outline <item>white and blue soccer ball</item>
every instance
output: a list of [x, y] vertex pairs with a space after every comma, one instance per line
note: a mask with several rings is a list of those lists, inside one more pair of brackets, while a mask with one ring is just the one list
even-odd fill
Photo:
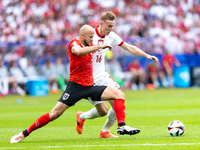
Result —
[[168, 133], [172, 136], [182, 136], [185, 130], [185, 128], [182, 122], [177, 120], [170, 122], [170, 124], [168, 126]]

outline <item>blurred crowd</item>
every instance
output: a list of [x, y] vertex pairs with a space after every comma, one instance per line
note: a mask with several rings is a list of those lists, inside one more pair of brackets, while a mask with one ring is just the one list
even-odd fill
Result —
[[125, 68], [121, 65], [119, 60], [117, 58], [113, 57], [111, 59], [107, 59], [106, 64], [106, 71], [110, 73], [113, 78], [120, 84], [121, 88], [128, 89], [136, 90], [155, 89], [161, 87], [167, 88], [171, 87], [171, 88], [175, 87], [174, 84], [174, 71], [176, 67], [181, 67], [181, 62], [177, 59], [178, 58], [169, 51], [166, 51], [162, 56], [159, 63], [154, 63], [149, 61], [145, 61], [141, 63], [141, 59], [137, 57], [132, 57], [131, 61], [127, 64]]
[[[173, 53], [180, 54], [193, 54], [200, 53], [200, 1], [198, 0], [133, 0], [57, 0], [2, 0], [0, 3], [0, 43], [23, 41], [29, 43], [33, 43], [39, 41], [54, 41], [69, 40], [78, 35], [79, 28], [84, 24], [88, 24], [94, 27], [97, 26], [100, 15], [103, 11], [110, 10], [114, 12], [117, 16], [116, 23], [114, 30], [116, 32], [125, 40], [136, 41], [137, 46], [141, 47], [144, 51], [148, 52], [161, 54], [165, 49], [169, 50]], [[151, 42], [149, 42], [148, 38], [151, 38]]]
[[[163, 54], [167, 52], [171, 54], [200, 54], [200, 0], [133, 0], [43, 0], [0, 0], [0, 58], [1, 62], [0, 81], [0, 94], [8, 93], [8, 90], [2, 92], [1, 89], [9, 89], [8, 84], [16, 90], [14, 91], [24, 96], [26, 92], [23, 86], [24, 82], [30, 79], [30, 76], [46, 76], [50, 86], [50, 90], [56, 93], [57, 89], [66, 87], [65, 86], [68, 75], [61, 73], [62, 69], [64, 71], [68, 70], [66, 49], [67, 51], [67, 43], [50, 45], [51, 41], [69, 41], [78, 35], [79, 28], [84, 24], [88, 24], [95, 28], [98, 24], [101, 13], [108, 10], [113, 12], [117, 15], [116, 23], [113, 30], [124, 40], [140, 48], [148, 53], [155, 54]], [[135, 59], [129, 66], [125, 73], [123, 69], [117, 60], [110, 59], [107, 64], [115, 65], [119, 69], [110, 70], [116, 80], [121, 83], [121, 87], [128, 87], [134, 90], [138, 89], [145, 89], [149, 78], [152, 84], [156, 87], [162, 86], [166, 87], [173, 86], [172, 79], [173, 71], [163, 67], [172, 65], [164, 63], [164, 58], [162, 61], [162, 67], [153, 65], [149, 65], [144, 70]], [[130, 55], [127, 51], [121, 51], [119, 47], [115, 47], [113, 51], [114, 53], [114, 58]], [[64, 66], [56, 68], [60, 71], [56, 76], [55, 69], [57, 63]], [[168, 84], [163, 77], [163, 72], [168, 78]], [[166, 59], [175, 63], [175, 58]], [[22, 72], [17, 69], [11, 69], [16, 65]], [[32, 68], [28, 71], [29, 65], [34, 67], [36, 70]], [[52, 62], [51, 56], [56, 57]], [[39, 42], [44, 42], [44, 44], [35, 44]], [[16, 44], [20, 42], [24, 43], [22, 44]], [[6, 76], [10, 77], [4, 80]], [[9, 43], [17, 43], [14, 45]], [[4, 82], [8, 83], [5, 86]]]
[[[37, 80], [44, 77], [47, 81], [48, 89], [48, 93], [56, 94], [61, 92], [65, 90], [67, 82], [69, 75], [69, 63], [64, 62], [64, 60], [60, 57], [54, 58], [56, 60], [46, 59], [39, 65], [34, 65], [34, 59], [24, 57], [19, 60], [12, 60], [10, 63], [6, 64], [5, 61], [0, 60], [0, 96], [4, 96], [12, 94], [18, 94], [23, 95], [29, 94], [29, 89], [27, 89], [27, 85], [28, 81], [39, 81]], [[122, 66], [117, 58], [113, 57], [106, 59], [106, 71], [110, 73], [113, 78], [118, 82], [122, 89], [142, 90], [149, 89], [153, 89], [161, 87], [174, 87], [174, 80], [173, 75], [175, 66], [179, 67], [181, 64], [177, 58], [168, 51], [162, 56], [161, 64], [156, 64], [152, 62], [148, 63], [141, 64], [139, 58], [134, 58], [127, 66], [126, 71]]]
[[33, 63], [32, 59], [29, 59], [24, 57], [17, 61], [14, 60], [10, 62], [10, 63], [6, 65], [4, 61], [0, 60], [0, 96], [5, 96], [11, 94], [19, 94], [25, 96], [23, 95], [29, 94], [26, 86], [27, 86], [28, 81], [37, 81], [42, 78], [44, 78], [47, 80], [48, 90], [49, 93], [55, 93], [53, 94], [59, 93], [65, 89], [66, 87], [67, 80], [69, 76], [69, 64], [64, 63], [62, 58], [58, 57], [53, 61], [49, 59], [46, 59], [42, 65], [35, 66]]

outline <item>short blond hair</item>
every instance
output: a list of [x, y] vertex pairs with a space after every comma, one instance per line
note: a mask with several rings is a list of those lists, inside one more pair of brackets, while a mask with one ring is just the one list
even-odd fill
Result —
[[104, 21], [109, 20], [114, 21], [116, 19], [116, 15], [112, 12], [110, 11], [106, 11], [108, 12], [103, 12], [100, 17], [100, 21]]

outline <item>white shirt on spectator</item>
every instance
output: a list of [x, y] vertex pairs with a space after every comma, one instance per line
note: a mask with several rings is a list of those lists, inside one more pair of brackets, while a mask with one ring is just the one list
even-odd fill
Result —
[[115, 6], [116, 2], [116, 0], [96, 0], [96, 2], [104, 8], [111, 8]]
[[43, 5], [37, 6], [36, 3], [32, 3], [30, 6], [31, 9], [35, 15], [40, 17], [44, 15], [44, 14], [49, 8], [48, 9], [48, 4], [46, 3], [41, 4]]
[[166, 7], [161, 5], [152, 5], [154, 6], [150, 7], [149, 11], [151, 15], [155, 15], [156, 16], [160, 19], [164, 19], [163, 18], [168, 12]]
[[77, 10], [82, 10], [80, 11], [87, 10], [88, 7], [90, 3], [89, 0], [78, 0], [77, 5]]
[[183, 53], [182, 49], [183, 51], [182, 46], [183, 48], [183, 43], [179, 40], [176, 38], [178, 37], [172, 36], [171, 37], [167, 39], [166, 44], [166, 49], [168, 50], [173, 54], [181, 54]]

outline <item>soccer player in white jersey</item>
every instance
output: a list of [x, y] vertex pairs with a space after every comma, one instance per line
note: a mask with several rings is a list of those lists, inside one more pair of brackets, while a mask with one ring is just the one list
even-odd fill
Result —
[[[157, 57], [148, 54], [138, 48], [123, 41], [117, 34], [112, 31], [114, 24], [115, 26], [115, 21], [116, 15], [112, 12], [108, 11], [101, 14], [99, 25], [95, 28], [95, 34], [93, 38], [93, 44], [96, 45], [100, 45], [106, 43], [111, 45], [112, 46], [118, 46], [134, 55], [142, 57], [144, 57], [157, 63], [158, 61]], [[111, 134], [109, 130], [115, 122], [116, 121], [116, 117], [115, 112], [113, 109], [113, 101], [109, 101], [112, 107], [111, 108], [108, 112], [108, 108], [105, 102], [97, 101], [90, 101], [91, 105], [92, 103], [96, 107], [86, 112], [77, 112], [76, 115], [77, 120], [76, 125], [76, 129], [79, 134], [81, 134], [83, 129], [83, 125], [86, 119], [92, 119], [106, 115], [108, 113], [108, 117], [106, 122], [103, 128], [100, 133], [100, 138], [117, 138], [119, 137], [112, 134]], [[94, 83], [97, 85], [103, 85], [110, 86], [115, 88], [119, 88], [119, 86], [117, 82], [105, 71], [105, 63], [104, 65], [105, 60], [105, 56], [108, 50], [109, 49], [98, 49], [93, 55], [93, 69]], [[121, 127], [118, 127], [119, 130], [117, 130], [118, 134], [122, 134], [129, 132], [129, 128], [125, 126]], [[136, 129], [134, 130], [138, 130], [140, 129]], [[135, 132], [138, 133], [140, 132]]]

